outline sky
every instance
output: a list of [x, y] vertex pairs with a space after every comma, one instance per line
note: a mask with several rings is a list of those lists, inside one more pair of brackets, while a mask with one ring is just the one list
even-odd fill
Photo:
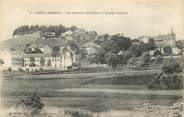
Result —
[[[37, 25], [35, 24], [44, 25], [54, 25], [61, 24], [66, 26], [70, 26], [75, 25], [80, 28], [83, 28], [87, 30], [95, 30], [99, 34], [109, 33], [110, 34], [122, 33], [126, 36], [133, 38], [145, 35], [154, 36], [161, 34], [168, 34], [172, 28], [176, 34], [176, 39], [184, 39], [184, 0], [89, 0], [29, 0], [0, 0], [0, 41], [11, 39], [13, 31], [18, 27], [24, 25]], [[85, 14], [85, 12], [112, 12], [114, 13], [119, 12], [123, 12], [123, 14], [90, 14]], [[84, 12], [84, 14], [66, 14], [66, 12]], [[57, 14], [48, 14], [45, 12], [61, 12]], [[43, 13], [41, 14], [34, 14], [35, 10]]]

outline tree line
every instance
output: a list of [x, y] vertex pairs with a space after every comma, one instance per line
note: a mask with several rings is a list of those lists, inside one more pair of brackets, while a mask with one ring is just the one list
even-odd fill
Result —
[[[95, 42], [97, 43], [102, 47], [100, 51], [94, 55], [93, 55], [89, 57], [89, 61], [92, 63], [101, 64], [106, 64], [114, 68], [119, 64], [126, 65], [130, 58], [137, 58], [143, 56], [144, 62], [150, 61], [145, 58], [148, 58], [149, 60], [148, 56], [149, 56], [148, 52], [151, 50], [155, 50], [157, 48], [155, 43], [153, 39], [151, 38], [150, 38], [148, 43], [145, 43], [138, 41], [138, 43], [133, 43], [132, 39], [128, 37], [126, 37], [122, 35], [117, 34], [112, 36], [110, 37], [112, 38], [99, 42], [100, 41]], [[146, 52], [146, 54], [144, 55], [142, 54]]]
[[73, 31], [79, 28], [77, 28], [77, 27], [73, 25], [74, 26], [68, 27], [61, 25], [49, 25], [51, 26], [43, 25], [29, 25], [31, 26], [27, 25], [25, 25], [20, 27], [19, 27], [14, 30], [13, 35], [14, 37], [14, 35], [18, 35], [29, 34], [37, 31], [46, 32], [54, 32], [56, 36], [56, 37], [60, 36], [60, 34], [65, 32], [69, 30]]

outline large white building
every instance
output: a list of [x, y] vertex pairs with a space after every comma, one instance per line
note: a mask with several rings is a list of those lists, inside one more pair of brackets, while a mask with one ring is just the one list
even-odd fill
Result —
[[46, 46], [42, 48], [43, 53], [33, 54], [25, 54], [23, 58], [23, 70], [27, 71], [28, 72], [40, 71], [49, 70], [68, 70], [75, 69], [77, 63], [76, 58], [76, 56], [73, 50], [71, 50], [69, 46], [64, 47], [60, 47], [60, 50], [59, 50], [57, 55], [53, 56], [51, 50], [52, 50], [47, 44]]
[[0, 70], [6, 70], [10, 69], [13, 70], [17, 70], [22, 67], [22, 62], [23, 58], [22, 60], [22, 54], [13, 52], [9, 50], [0, 50], [0, 59], [2, 63], [3, 61], [3, 64], [0, 64]]

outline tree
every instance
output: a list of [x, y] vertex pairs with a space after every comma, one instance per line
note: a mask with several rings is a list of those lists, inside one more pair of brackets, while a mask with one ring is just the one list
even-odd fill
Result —
[[184, 48], [184, 40], [178, 40], [178, 42], [177, 40], [175, 44], [178, 49], [180, 49], [181, 56]]
[[155, 60], [154, 63], [157, 64], [162, 64], [163, 62], [163, 56], [159, 55], [158, 55]]
[[144, 64], [148, 64], [150, 61], [150, 56], [148, 52], [144, 52], [141, 57], [142, 63]]
[[75, 25], [71, 26], [69, 29], [72, 31], [74, 31], [78, 29]]
[[156, 50], [154, 53], [154, 57], [155, 56], [161, 55], [161, 54], [160, 50]]
[[177, 73], [181, 73], [182, 72], [182, 68], [181, 67], [174, 59], [171, 59], [163, 63], [162, 70], [165, 74], [170, 74]]
[[80, 49], [78, 45], [78, 44], [73, 41], [69, 41], [68, 44], [71, 48], [71, 50], [72, 50], [79, 54]]
[[0, 65], [3, 65], [4, 63], [4, 62], [1, 58], [0, 60]]
[[44, 105], [41, 99], [38, 95], [37, 93], [33, 93], [32, 95], [25, 98], [26, 99], [21, 99], [16, 105], [16, 109], [21, 108], [25, 109], [26, 111], [26, 109], [31, 112], [31, 114], [30, 112], [31, 116], [33, 116], [40, 113], [40, 112], [44, 106]]
[[122, 50], [123, 51], [127, 50], [132, 44], [131, 39], [127, 37], [126, 37], [116, 34], [117, 35], [113, 35], [110, 39], [111, 40], [105, 40], [101, 45], [103, 49], [104, 49], [106, 53], [109, 51], [111, 51], [117, 53]]
[[105, 40], [109, 39], [110, 37], [111, 36], [107, 33], [105, 34], [103, 35], [105, 36], [103, 36]]
[[55, 57], [55, 69], [56, 67], [56, 57], [59, 56], [60, 52], [60, 47], [59, 46], [55, 46], [53, 49], [52, 54], [53, 57]]
[[139, 64], [140, 62], [139, 58], [133, 57], [131, 57], [128, 62], [129, 64], [134, 65], [134, 66]]
[[115, 41], [115, 42], [117, 45], [119, 49], [119, 51], [122, 50], [124, 51], [128, 49], [132, 44], [132, 42], [130, 38], [129, 37], [125, 37], [122, 35], [113, 35], [111, 38], [111, 40]]
[[[14, 37], [14, 35], [18, 35], [29, 34], [37, 31], [46, 32], [54, 32], [57, 38], [58, 37], [59, 37], [61, 33], [63, 33], [67, 31], [68, 29], [69, 31], [69, 28], [62, 25], [54, 25], [50, 26], [42, 25], [32, 25], [30, 26], [26, 25], [24, 26], [18, 27], [18, 28], [14, 30], [13, 35]], [[74, 28], [75, 27], [72, 27], [72, 31]]]
[[55, 46], [53, 49], [52, 54], [54, 57], [58, 56], [60, 51], [60, 47], [59, 46]]
[[41, 56], [40, 61], [41, 66], [44, 66], [45, 62], [45, 59], [42, 57]]
[[98, 66], [98, 64], [102, 64], [105, 63], [105, 57], [104, 53], [100, 52], [98, 53], [97, 53], [91, 56], [89, 59], [90, 62], [93, 63], [97, 64], [97, 68]]
[[134, 44], [131, 46], [130, 46], [129, 50], [133, 52], [136, 57], [137, 57], [141, 56], [144, 51], [145, 51], [145, 48], [143, 47], [145, 47], [143, 43], [139, 43], [141, 44]]
[[181, 67], [177, 62], [177, 61], [172, 58], [170, 59], [166, 61], [165, 60], [162, 66], [162, 72], [156, 77], [148, 84], [148, 88], [161, 89], [183, 89], [183, 75], [181, 74], [177, 74], [182, 72], [182, 68]]
[[156, 45], [154, 39], [152, 38], [151, 37], [148, 41], [147, 48], [148, 50], [152, 50], [156, 49]]
[[115, 53], [111, 51], [110, 51], [106, 53], [105, 60], [108, 65], [113, 67], [114, 69], [116, 67], [119, 62], [118, 55]]
[[35, 62], [35, 58], [31, 57], [30, 60], [30, 65], [31, 67], [35, 67], [36, 66]]
[[120, 49], [119, 49], [118, 45], [115, 41], [111, 39], [112, 40], [106, 40], [101, 44], [103, 45], [101, 45], [105, 52], [106, 53], [110, 51], [117, 53], [118, 53]]
[[165, 54], [170, 55], [172, 54], [172, 48], [169, 46], [165, 46], [163, 49]]
[[133, 57], [133, 52], [126, 50], [128, 51], [123, 51], [119, 54], [118, 58], [119, 56], [119, 60], [120, 64], [124, 64], [123, 65], [127, 64], [128, 60], [132, 57]]

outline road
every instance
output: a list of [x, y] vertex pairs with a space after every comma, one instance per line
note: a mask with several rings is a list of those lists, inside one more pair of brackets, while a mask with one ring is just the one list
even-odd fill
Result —
[[135, 70], [125, 69], [120, 71], [106, 72], [90, 73], [69, 73], [71, 74], [67, 73], [65, 75], [65, 73], [49, 74], [33, 75], [28, 75], [24, 74], [26, 75], [16, 76], [15, 76], [11, 78], [26, 79], [48, 79], [53, 78], [57, 79], [62, 78], [81, 78], [92, 77], [101, 78], [108, 77], [112, 75], [142, 75], [146, 74], [161, 73], [161, 70]]

